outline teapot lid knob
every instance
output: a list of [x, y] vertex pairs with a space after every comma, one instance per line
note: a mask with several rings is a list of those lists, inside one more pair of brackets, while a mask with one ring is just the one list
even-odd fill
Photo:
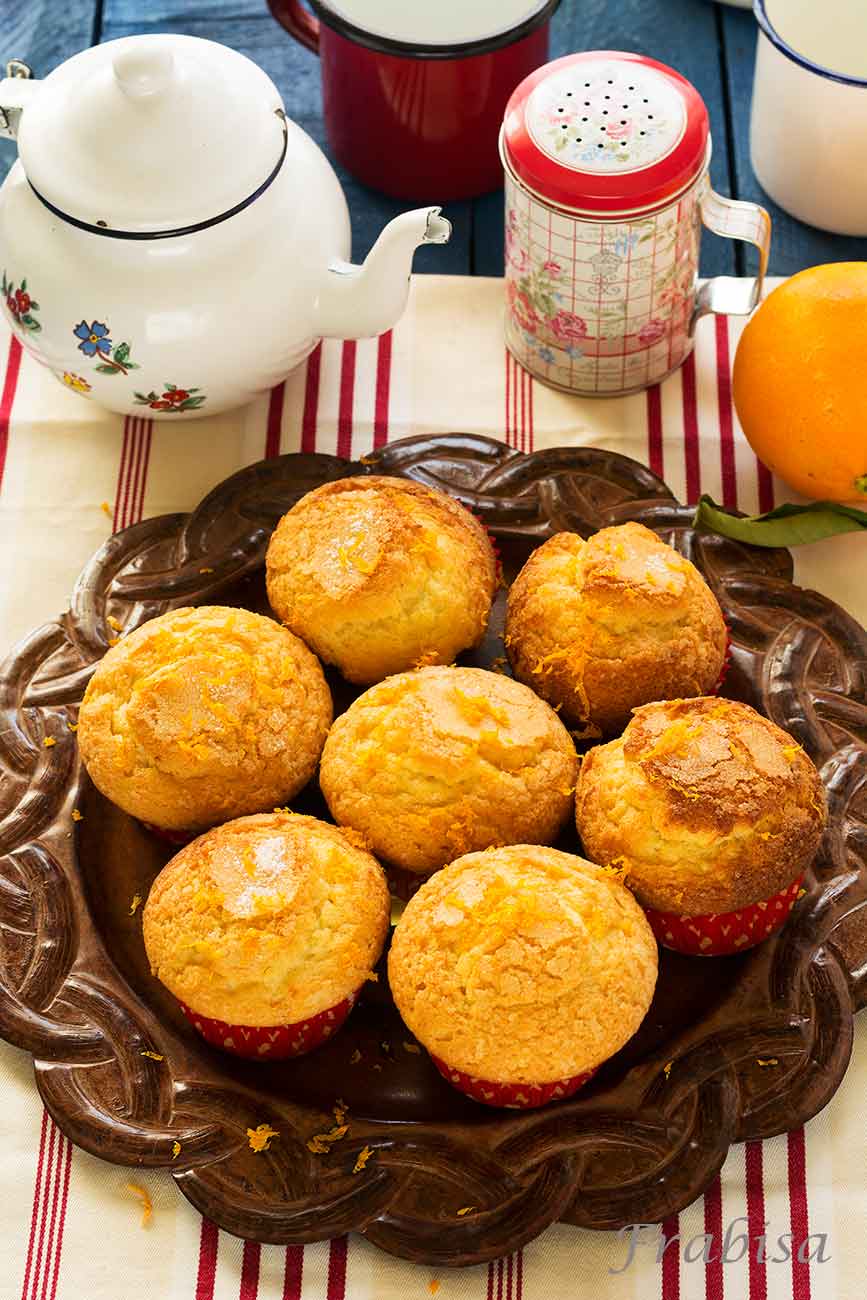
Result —
[[128, 45], [115, 53], [112, 62], [113, 73], [120, 88], [128, 98], [135, 101], [149, 98], [165, 91], [172, 79], [174, 67], [174, 57], [168, 45], [149, 42], [139, 45]]

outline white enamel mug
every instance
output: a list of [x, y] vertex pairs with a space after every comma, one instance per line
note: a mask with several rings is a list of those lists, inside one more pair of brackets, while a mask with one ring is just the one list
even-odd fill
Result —
[[867, 236], [867, 168], [864, 164], [867, 145], [867, 0], [753, 0], [759, 28], [751, 123], [751, 158], [755, 175], [766, 192], [787, 212], [806, 223], [834, 233]]

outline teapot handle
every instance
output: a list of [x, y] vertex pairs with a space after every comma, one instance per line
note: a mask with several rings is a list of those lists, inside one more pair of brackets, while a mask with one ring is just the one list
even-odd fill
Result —
[[273, 15], [282, 26], [303, 45], [315, 53], [319, 53], [320, 24], [318, 19], [311, 14], [301, 5], [300, 0], [268, 0], [269, 6]]

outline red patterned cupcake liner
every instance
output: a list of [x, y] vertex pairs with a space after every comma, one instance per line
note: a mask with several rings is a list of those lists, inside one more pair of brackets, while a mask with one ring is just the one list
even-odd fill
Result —
[[240, 1057], [259, 1060], [281, 1060], [305, 1054], [320, 1046], [341, 1027], [361, 994], [360, 988], [333, 1007], [298, 1023], [259, 1027], [235, 1025], [203, 1016], [181, 1002], [180, 1006], [183, 1014], [204, 1039], [212, 1045]]
[[782, 928], [798, 896], [803, 876], [799, 875], [786, 889], [768, 898], [732, 912], [716, 914], [684, 915], [645, 909], [645, 914], [657, 940], [662, 946], [688, 955], [705, 956], [731, 955], [753, 947]]
[[596, 1068], [571, 1077], [542, 1084], [519, 1084], [495, 1082], [482, 1080], [451, 1067], [441, 1059], [431, 1054], [431, 1060], [443, 1078], [459, 1091], [476, 1101], [488, 1106], [515, 1109], [534, 1109], [571, 1096], [589, 1081], [596, 1072]]
[[200, 831], [181, 831], [164, 829], [145, 821], [139, 820], [139, 824], [148, 832], [158, 838], [178, 847], [182, 847], [190, 843], [204, 832]]

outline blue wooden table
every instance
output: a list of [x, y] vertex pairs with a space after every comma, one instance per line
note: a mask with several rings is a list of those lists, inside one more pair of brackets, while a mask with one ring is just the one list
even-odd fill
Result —
[[[782, 276], [820, 262], [867, 259], [867, 240], [825, 235], [786, 216], [763, 195], [749, 164], [748, 132], [756, 30], [752, 14], [701, 0], [564, 0], [552, 23], [552, 58], [571, 51], [599, 48], [641, 51], [674, 66], [695, 83], [709, 106], [714, 143], [713, 184], [723, 194], [765, 202], [775, 218], [771, 272]], [[270, 15], [264, 0], [103, 0], [0, 0], [0, 59], [22, 57], [38, 77], [84, 46], [133, 33], [175, 31], [218, 40], [247, 54], [268, 72], [282, 93], [288, 112], [325, 148], [318, 59], [291, 39]], [[474, 201], [448, 204], [455, 231], [449, 247], [421, 250], [416, 257], [416, 271], [499, 276], [503, 266], [502, 195], [496, 192]], [[362, 186], [338, 167], [352, 213], [355, 257], [363, 257], [383, 225], [404, 206]], [[705, 275], [748, 273], [751, 254], [741, 245], [707, 235], [703, 243], [702, 270]], [[0, 177], [14, 160], [14, 145], [0, 141]]]

